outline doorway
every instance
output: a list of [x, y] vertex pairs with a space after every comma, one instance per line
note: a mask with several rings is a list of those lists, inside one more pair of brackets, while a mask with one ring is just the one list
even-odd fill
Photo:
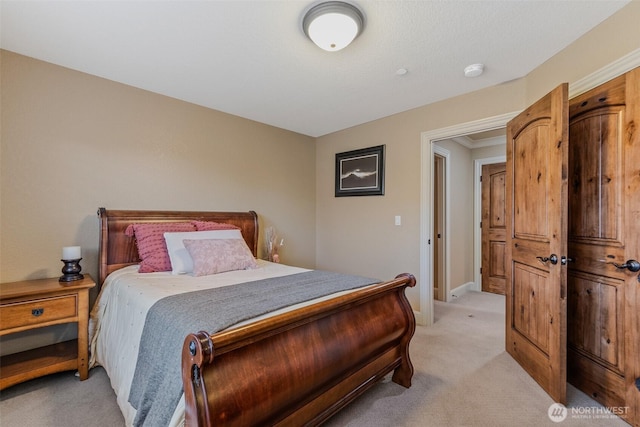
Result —
[[434, 299], [441, 301], [447, 301], [448, 288], [446, 284], [446, 262], [447, 258], [445, 232], [447, 221], [447, 173], [448, 169], [447, 164], [448, 155], [445, 155], [442, 148], [437, 148], [434, 157], [433, 171], [434, 177], [434, 195], [433, 193], [434, 227], [433, 231], [434, 241], [433, 261], [434, 271]]
[[[434, 303], [434, 276], [433, 257], [435, 236], [433, 232], [434, 228], [433, 193], [434, 195], [433, 180], [434, 159], [438, 152], [437, 141], [447, 140], [502, 128], [518, 113], [513, 112], [501, 115], [427, 132], [421, 133], [422, 147], [422, 163], [421, 196], [420, 274], [423, 279], [419, 281], [420, 311], [415, 313], [417, 323], [421, 325], [431, 325], [434, 321], [433, 311]], [[480, 262], [480, 239], [476, 230], [472, 230], [473, 235], [474, 255], [478, 260], [474, 262], [474, 270], [478, 275], [476, 283], [480, 283], [479, 274]], [[474, 199], [474, 212], [480, 212], [480, 201]], [[503, 158], [499, 158], [490, 160], [495, 162]], [[476, 160], [476, 166], [483, 163]], [[447, 235], [446, 225], [444, 234]], [[479, 225], [479, 220], [474, 222]], [[445, 265], [451, 263], [445, 261]], [[480, 193], [476, 190], [475, 195]]]
[[[481, 221], [481, 193], [483, 189], [481, 185], [469, 185], [473, 182], [480, 182], [482, 169], [506, 160], [505, 128], [500, 128], [490, 131], [477, 132], [467, 135], [439, 140], [433, 145], [433, 190], [431, 204], [433, 211], [433, 242], [433, 299], [443, 301], [450, 301], [468, 291], [482, 291], [480, 271], [483, 246], [479, 243], [482, 237], [479, 225]], [[487, 224], [503, 221], [504, 215], [498, 213], [499, 218], [493, 221], [486, 221]], [[479, 173], [474, 176], [473, 164]], [[491, 276], [494, 282], [498, 273]], [[494, 263], [497, 268], [499, 263]]]
[[[433, 147], [436, 141], [505, 127], [508, 121], [515, 117], [519, 112], [511, 112], [504, 114], [427, 131], [421, 133], [421, 149], [420, 232], [420, 265], [419, 296], [420, 311], [415, 313], [418, 324], [423, 325], [433, 325], [433, 299], [432, 234], [432, 189]], [[613, 62], [593, 73], [571, 83], [569, 87], [569, 98], [573, 97], [612, 79], [629, 70], [640, 65], [640, 50]], [[477, 267], [474, 271], [479, 275], [481, 260], [477, 259]], [[475, 241], [476, 248], [481, 243], [479, 236]], [[479, 254], [481, 250], [477, 249], [474, 253]], [[477, 283], [481, 283], [478, 276]]]
[[[482, 257], [483, 247], [482, 249], [483, 236], [482, 223], [483, 219], [482, 210], [483, 212], [482, 203], [483, 187], [482, 177], [484, 168], [491, 165], [498, 164], [506, 162], [506, 134], [505, 137], [505, 153], [501, 155], [493, 157], [483, 157], [474, 160], [474, 169], [475, 173], [474, 178], [475, 187], [474, 192], [474, 222], [475, 226], [474, 233], [474, 283], [479, 284], [476, 290], [480, 291], [482, 286], [482, 266], [483, 262]], [[502, 128], [501, 131], [506, 132], [506, 128]]]

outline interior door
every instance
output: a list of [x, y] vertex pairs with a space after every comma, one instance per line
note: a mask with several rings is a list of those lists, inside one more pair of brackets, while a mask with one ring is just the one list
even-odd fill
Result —
[[565, 82], [510, 121], [507, 126], [506, 209], [507, 215], [506, 256], [506, 350], [549, 394], [557, 402], [566, 404], [566, 268], [560, 260], [566, 255], [567, 239], [567, 202], [568, 124], [568, 86]]
[[640, 282], [640, 209], [640, 83], [640, 67], [573, 99], [570, 103], [569, 208], [569, 254], [576, 261], [570, 264], [568, 275], [568, 381], [608, 408], [621, 408], [616, 412], [635, 426], [640, 425], [639, 402], [640, 372], [640, 306], [638, 300]]
[[445, 193], [446, 189], [445, 169], [446, 165], [445, 158], [435, 154], [434, 159], [434, 225], [433, 236], [435, 237], [434, 252], [434, 271], [433, 275], [434, 279], [434, 298], [441, 301], [446, 301], [445, 264], [445, 258], [446, 254], [444, 244], [445, 241], [444, 236], [446, 209]]
[[505, 281], [506, 275], [505, 252], [506, 230], [505, 197], [506, 163], [502, 163], [483, 165], [482, 170], [482, 221], [481, 225], [482, 233], [482, 291], [500, 294], [505, 294]]

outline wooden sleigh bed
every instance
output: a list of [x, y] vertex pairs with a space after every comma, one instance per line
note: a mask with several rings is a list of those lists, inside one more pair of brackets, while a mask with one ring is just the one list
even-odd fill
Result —
[[[182, 352], [182, 377], [185, 406], [185, 422], [186, 426], [317, 425], [322, 423], [393, 370], [392, 381], [410, 388], [413, 369], [409, 356], [409, 344], [415, 329], [415, 320], [412, 309], [405, 295], [406, 286], [415, 286], [415, 278], [409, 274], [401, 274], [392, 280], [369, 286], [299, 308], [212, 334], [197, 330], [185, 337]], [[99, 286], [110, 273], [139, 262], [135, 240], [124, 233], [129, 224], [194, 220], [228, 223], [240, 227], [244, 239], [255, 257], [258, 249], [258, 220], [256, 212], [113, 211], [99, 208], [100, 225]]]

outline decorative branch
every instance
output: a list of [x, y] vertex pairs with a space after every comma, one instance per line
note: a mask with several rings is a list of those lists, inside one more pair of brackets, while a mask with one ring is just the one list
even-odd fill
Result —
[[279, 252], [279, 248], [284, 245], [284, 239], [279, 239], [276, 231], [274, 227], [268, 227], [265, 231], [265, 240], [267, 256], [267, 260], [271, 262], [280, 263]]

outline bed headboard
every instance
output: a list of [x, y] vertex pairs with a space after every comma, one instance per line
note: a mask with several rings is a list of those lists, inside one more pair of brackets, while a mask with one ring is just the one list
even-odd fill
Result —
[[98, 286], [102, 286], [107, 275], [114, 271], [127, 266], [139, 263], [138, 251], [134, 238], [124, 234], [128, 225], [136, 223], [163, 222], [178, 222], [195, 220], [228, 223], [240, 227], [243, 236], [253, 255], [257, 257], [258, 233], [258, 220], [256, 212], [252, 211], [246, 212], [202, 212], [180, 211], [154, 211], [132, 210], [108, 210], [102, 207], [97, 210], [100, 221], [99, 268]]

